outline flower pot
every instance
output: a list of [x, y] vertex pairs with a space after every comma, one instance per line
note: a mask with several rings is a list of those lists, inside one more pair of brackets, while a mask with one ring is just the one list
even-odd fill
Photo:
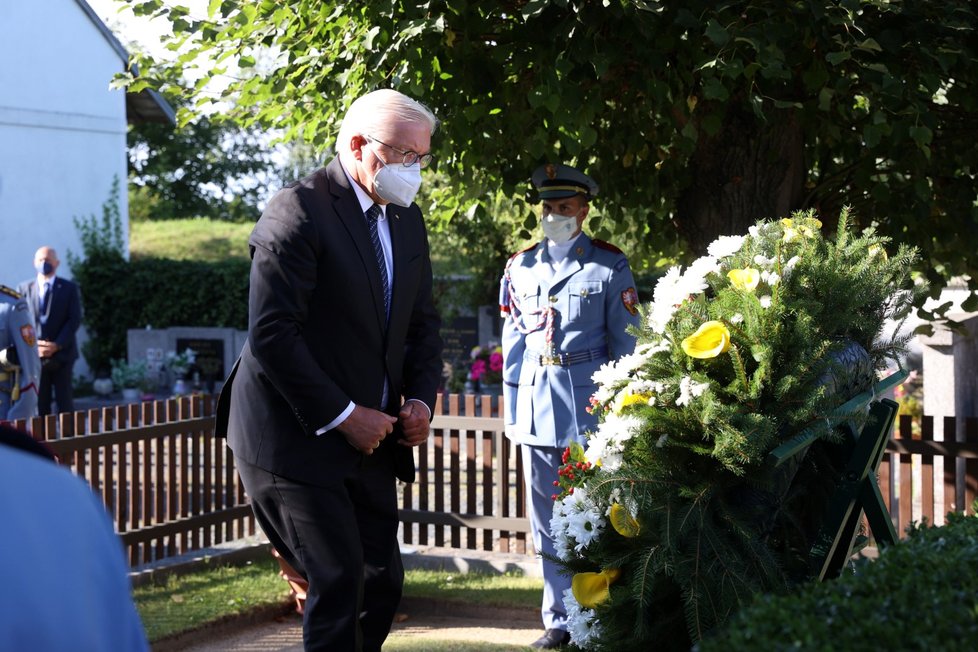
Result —
[[113, 390], [114, 386], [112, 380], [109, 378], [96, 378], [93, 382], [93, 389], [99, 396], [108, 396]]
[[183, 379], [179, 379], [175, 381], [173, 386], [172, 391], [174, 395], [182, 395], [190, 393], [191, 389], [191, 385], [187, 380]]
[[140, 400], [141, 393], [140, 389], [136, 388], [122, 388], [122, 396], [125, 401], [130, 402], [136, 402]]

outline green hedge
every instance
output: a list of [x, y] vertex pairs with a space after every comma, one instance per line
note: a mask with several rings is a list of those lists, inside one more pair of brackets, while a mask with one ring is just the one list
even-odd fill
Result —
[[702, 641], [698, 652], [844, 651], [897, 650], [978, 650], [978, 518], [950, 514], [947, 526], [913, 528], [906, 539], [882, 551], [877, 560], [858, 562], [855, 572], [832, 581], [808, 586], [799, 592], [784, 596], [764, 596], [734, 617], [722, 631]]
[[249, 261], [232, 259], [217, 262], [183, 261], [149, 258], [130, 262], [114, 251], [99, 251], [73, 266], [73, 274], [81, 289], [85, 324], [89, 338], [83, 352], [91, 368], [97, 373], [108, 371], [111, 358], [126, 357], [127, 330], [131, 328], [189, 326], [247, 328]]

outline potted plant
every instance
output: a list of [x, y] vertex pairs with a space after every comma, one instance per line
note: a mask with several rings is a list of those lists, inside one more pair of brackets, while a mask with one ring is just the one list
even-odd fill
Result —
[[121, 359], [112, 359], [111, 379], [114, 386], [121, 389], [123, 398], [128, 401], [135, 401], [139, 400], [141, 392], [147, 381], [147, 365], [143, 360], [131, 363]]
[[468, 379], [473, 382], [474, 388], [477, 392], [495, 395], [501, 395], [502, 372], [503, 366], [502, 346], [475, 346], [470, 353], [471, 362], [468, 369]]
[[187, 381], [188, 374], [196, 359], [196, 354], [194, 350], [190, 348], [186, 348], [180, 354], [173, 351], [167, 352], [166, 357], [166, 366], [173, 375], [173, 393], [178, 395], [188, 393], [190, 389], [189, 383]]

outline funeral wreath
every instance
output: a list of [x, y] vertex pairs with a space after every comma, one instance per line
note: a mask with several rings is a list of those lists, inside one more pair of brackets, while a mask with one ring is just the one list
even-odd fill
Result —
[[814, 430], [826, 441], [836, 436], [830, 412], [852, 395], [870, 387], [880, 371], [903, 352], [910, 334], [884, 335], [885, 321], [905, 319], [922, 288], [908, 276], [917, 252], [904, 247], [887, 254], [887, 240], [870, 229], [853, 234], [844, 210], [832, 239], [822, 236], [822, 224], [811, 211], [756, 223], [745, 236], [723, 236], [709, 246], [708, 254], [685, 268], [674, 267], [655, 285], [652, 303], [643, 306], [635, 353], [605, 365], [593, 376], [597, 386], [590, 408], [600, 419], [585, 445], [568, 448], [555, 488], [552, 530], [557, 542], [557, 561], [574, 577], [565, 597], [573, 645], [590, 650], [686, 650], [761, 592], [782, 589], [805, 580], [806, 533], [810, 530], [810, 506], [830, 474], [817, 454], [808, 454], [790, 478], [772, 477], [762, 465], [768, 452], [803, 429]]

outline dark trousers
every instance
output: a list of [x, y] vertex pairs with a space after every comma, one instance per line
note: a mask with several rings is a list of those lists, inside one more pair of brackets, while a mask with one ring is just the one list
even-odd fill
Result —
[[52, 413], [52, 392], [59, 413], [74, 412], [72, 378], [73, 362], [66, 363], [52, 362], [42, 366], [38, 391], [38, 412], [41, 417]]
[[311, 485], [291, 480], [246, 463], [235, 456], [238, 471], [260, 525], [274, 547], [308, 582], [303, 624], [304, 649], [308, 652], [321, 649], [336, 652], [379, 652], [389, 632], [401, 594], [404, 574], [397, 539], [398, 518], [392, 460], [374, 454], [362, 468], [355, 469], [326, 486]]

